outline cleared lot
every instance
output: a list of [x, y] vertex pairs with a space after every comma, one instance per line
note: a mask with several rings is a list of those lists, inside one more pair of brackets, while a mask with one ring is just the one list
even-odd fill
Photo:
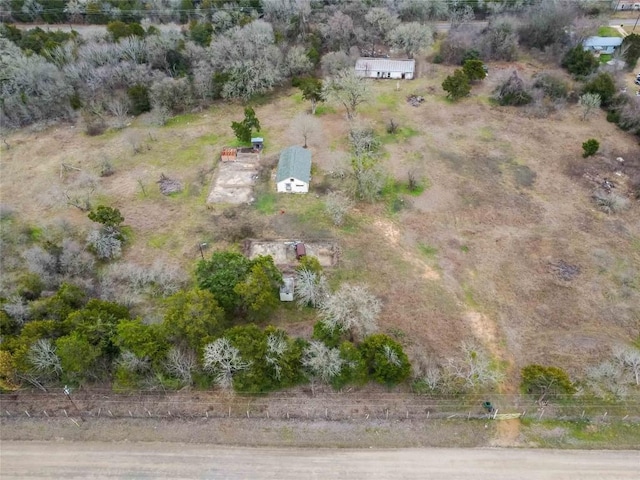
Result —
[[[294, 265], [296, 261], [295, 243], [302, 240], [286, 239], [273, 241], [247, 240], [245, 246], [247, 256], [252, 259], [260, 255], [270, 255], [274, 258], [274, 263], [279, 266], [287, 266]], [[338, 261], [338, 248], [336, 242], [326, 241], [311, 241], [309, 242], [303, 241], [306, 250], [306, 254], [317, 258], [320, 263], [323, 267], [331, 267], [336, 265]]]
[[236, 161], [219, 162], [217, 171], [214, 176], [210, 193], [207, 199], [207, 203], [224, 203], [235, 204], [250, 203], [254, 200], [253, 193], [253, 187], [258, 177], [258, 173], [260, 156], [256, 153], [239, 153]]

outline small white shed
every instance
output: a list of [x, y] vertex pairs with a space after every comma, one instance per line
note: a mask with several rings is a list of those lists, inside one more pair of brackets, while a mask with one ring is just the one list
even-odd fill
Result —
[[356, 75], [369, 78], [386, 79], [413, 79], [415, 70], [415, 60], [411, 59], [402, 59], [398, 60], [394, 59], [362, 57], [356, 61], [355, 70]]
[[280, 297], [280, 301], [294, 301], [294, 278], [291, 276], [283, 276], [283, 282], [280, 288], [279, 293]]
[[311, 152], [307, 149], [297, 146], [293, 146], [285, 149], [281, 153], [276, 174], [277, 192], [282, 193], [308, 193], [311, 173]]

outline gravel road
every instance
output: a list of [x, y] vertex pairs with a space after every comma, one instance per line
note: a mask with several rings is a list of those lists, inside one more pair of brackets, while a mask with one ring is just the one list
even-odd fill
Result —
[[2, 441], [0, 475], [3, 480], [16, 479], [87, 479], [251, 479], [305, 480], [320, 479], [423, 479], [526, 480], [561, 479], [565, 480], [614, 479], [637, 479], [640, 468], [640, 452], [620, 451], [585, 451], [510, 449], [401, 449], [397, 450], [295, 449], [256, 449], [168, 443], [124, 443], [22, 442]]

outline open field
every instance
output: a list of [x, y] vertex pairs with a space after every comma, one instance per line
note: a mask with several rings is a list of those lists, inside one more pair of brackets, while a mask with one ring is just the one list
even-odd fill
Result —
[[[68, 205], [65, 195], [90, 195], [93, 204], [105, 203], [121, 209], [133, 240], [125, 252], [125, 260], [145, 266], [157, 261], [176, 264], [191, 272], [203, 242], [216, 249], [236, 241], [222, 229], [245, 224], [253, 230], [245, 238], [327, 239], [340, 245], [340, 265], [329, 274], [332, 286], [344, 282], [365, 282], [383, 302], [381, 328], [404, 344], [413, 360], [425, 357], [442, 360], [455, 355], [463, 339], [479, 341], [507, 372], [506, 391], [514, 392], [521, 366], [531, 363], [555, 364], [581, 376], [585, 366], [598, 363], [612, 345], [636, 338], [640, 330], [640, 211], [636, 200], [624, 213], [606, 215], [591, 201], [592, 187], [581, 175], [570, 174], [581, 161], [581, 143], [594, 136], [601, 142], [601, 153], [593, 161], [611, 176], [610, 160], [638, 156], [638, 141], [605, 120], [603, 111], [582, 122], [579, 107], [571, 105], [542, 119], [530, 111], [496, 106], [487, 99], [500, 78], [515, 68], [526, 76], [542, 69], [534, 61], [515, 64], [490, 64], [490, 77], [473, 89], [472, 96], [454, 105], [446, 100], [439, 85], [452, 68], [424, 63], [415, 82], [374, 82], [372, 99], [360, 109], [359, 121], [371, 124], [384, 140], [386, 170], [395, 178], [406, 182], [409, 169], [418, 169], [427, 188], [420, 196], [403, 196], [403, 206], [386, 202], [358, 205], [342, 227], [334, 227], [324, 211], [320, 189], [305, 196], [275, 196], [275, 187], [263, 178], [257, 187], [255, 207], [206, 206], [206, 200], [218, 150], [232, 141], [231, 121], [242, 117], [240, 104], [218, 104], [205, 111], [175, 118], [164, 127], [150, 126], [142, 116], [126, 129], [88, 138], [79, 127], [64, 125], [38, 132], [21, 131], [6, 138], [10, 148], [2, 150], [1, 200], [30, 225], [42, 225], [63, 219], [84, 232], [91, 226], [86, 214]], [[310, 144], [314, 165], [314, 181], [336, 189], [341, 183], [325, 173], [345, 168], [348, 124], [340, 107], [335, 106], [319, 116], [323, 134]], [[295, 90], [283, 89], [254, 106], [265, 136], [265, 156], [275, 157], [282, 148], [303, 140], [291, 137], [291, 118], [309, 107]], [[162, 174], [182, 181], [184, 191], [165, 198], [155, 184]], [[289, 331], [309, 331], [314, 319], [303, 317], [293, 322], [294, 313], [276, 317]], [[557, 265], [573, 265], [580, 272], [569, 280], [558, 275]], [[97, 176], [103, 160], [111, 162], [116, 173], [108, 177]], [[396, 136], [387, 136], [384, 128], [391, 118], [402, 127]], [[423, 95], [426, 101], [417, 108], [406, 103], [407, 94]], [[618, 192], [624, 192], [625, 168], [613, 177]], [[62, 170], [63, 162], [80, 170]]]

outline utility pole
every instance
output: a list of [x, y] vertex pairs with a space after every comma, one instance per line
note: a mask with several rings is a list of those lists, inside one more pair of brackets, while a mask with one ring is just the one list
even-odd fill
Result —
[[632, 33], [635, 31], [637, 24], [638, 26], [638, 22], [640, 19], [640, 14], [639, 12], [638, 18], [637, 18], [633, 28]]

